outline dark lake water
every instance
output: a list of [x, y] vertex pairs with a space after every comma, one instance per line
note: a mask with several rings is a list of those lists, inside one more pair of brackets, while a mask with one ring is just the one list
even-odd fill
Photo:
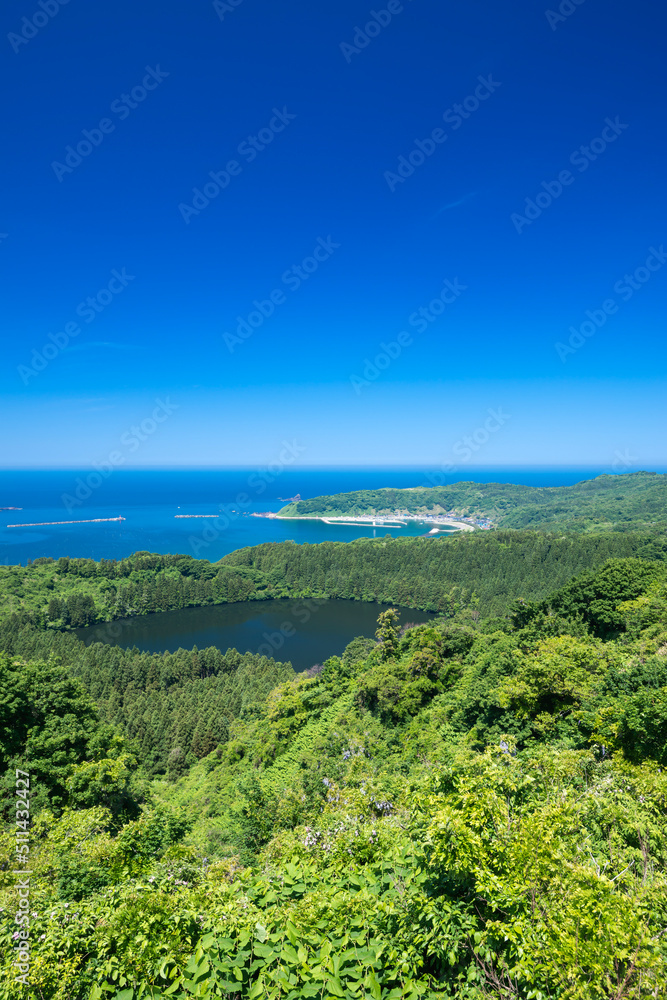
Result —
[[[341, 654], [348, 643], [357, 636], [374, 637], [378, 615], [389, 606], [348, 600], [284, 599], [264, 602], [254, 601], [187, 609], [130, 618], [76, 630], [76, 635], [88, 645], [94, 642], [114, 643], [126, 648], [135, 646], [145, 652], [159, 652], [215, 646], [224, 651], [231, 647], [291, 662], [295, 670], [303, 671], [335, 654]], [[422, 623], [433, 619], [434, 614], [400, 607], [399, 624]]]

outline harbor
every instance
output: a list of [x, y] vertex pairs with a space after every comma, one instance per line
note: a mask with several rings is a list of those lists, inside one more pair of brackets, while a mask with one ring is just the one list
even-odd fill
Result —
[[117, 522], [126, 520], [126, 518], [120, 516], [109, 518], [99, 518], [83, 520], [76, 520], [54, 521], [19, 524], [8, 524], [6, 528], [48, 526], [55, 525], [61, 525], [82, 524], [108, 522]]
[[439, 515], [406, 517], [402, 516], [387, 517], [368, 515], [361, 515], [357, 517], [342, 516], [336, 517], [321, 517], [321, 521], [328, 525], [359, 527], [379, 527], [394, 528], [407, 527], [409, 522], [433, 525], [432, 532], [439, 530], [447, 531], [456, 530], [475, 531], [475, 526], [469, 522]]

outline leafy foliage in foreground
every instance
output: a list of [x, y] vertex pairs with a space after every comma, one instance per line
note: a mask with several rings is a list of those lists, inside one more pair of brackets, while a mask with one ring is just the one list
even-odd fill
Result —
[[32, 805], [61, 808], [67, 803], [82, 806], [91, 802], [104, 803], [116, 814], [134, 810], [135, 805], [129, 793], [130, 773], [136, 762], [113, 727], [102, 724], [96, 707], [83, 685], [54, 663], [15, 661], [0, 653], [0, 756], [2, 811], [6, 814], [13, 797], [15, 768], [30, 769], [37, 789]]
[[[117, 819], [103, 803], [39, 811], [33, 830], [30, 997], [47, 1000], [137, 1000], [141, 997], [268, 998], [334, 997], [406, 1000], [417, 997], [465, 1000], [643, 1000], [666, 995], [667, 980], [667, 585], [652, 563], [617, 560], [561, 588], [549, 604], [517, 602], [502, 619], [438, 621], [399, 632], [393, 613], [383, 613], [376, 643], [359, 638], [315, 676], [288, 679], [230, 724], [227, 738], [175, 785], [154, 781], [138, 816]], [[13, 916], [12, 837], [0, 837], [3, 973], [1, 1000], [15, 996], [11, 967]], [[592, 593], [597, 604], [587, 619], [581, 613]]]

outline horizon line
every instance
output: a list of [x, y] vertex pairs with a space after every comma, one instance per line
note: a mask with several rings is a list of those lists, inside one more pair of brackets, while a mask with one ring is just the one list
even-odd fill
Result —
[[[589, 463], [502, 463], [482, 465], [472, 465], [446, 472], [436, 464], [432, 466], [426, 463], [389, 465], [381, 464], [354, 464], [348, 465], [336, 464], [299, 466], [295, 465], [286, 466], [283, 471], [301, 472], [316, 471], [437, 471], [444, 475], [456, 475], [474, 471], [495, 470], [580, 470], [599, 471], [603, 474], [614, 475], [630, 475], [639, 473], [660, 474], [667, 472], [667, 464], [621, 471], [609, 471], [609, 464]], [[205, 465], [133, 466], [113, 469], [113, 473], [143, 472], [254, 471], [274, 464], [270, 462], [232, 465]], [[0, 467], [0, 473], [29, 472], [90, 472], [92, 467], [83, 465], [52, 465], [48, 466], [24, 466]], [[107, 478], [111, 478], [111, 472]]]

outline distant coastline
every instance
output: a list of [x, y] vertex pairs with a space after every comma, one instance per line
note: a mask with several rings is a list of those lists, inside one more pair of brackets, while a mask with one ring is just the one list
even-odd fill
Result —
[[653, 530], [659, 526], [667, 530], [667, 475], [642, 471], [620, 475], [603, 474], [593, 479], [568, 486], [534, 487], [513, 483], [467, 481], [441, 485], [350, 491], [346, 493], [322, 495], [288, 505], [279, 511], [278, 516], [294, 519], [319, 518], [329, 525], [339, 524], [395, 527], [414, 522], [444, 525], [461, 530], [523, 529], [587, 531], [627, 530], [631, 522], [636, 529]]
[[[296, 502], [283, 512], [278, 498], [251, 479], [256, 470], [119, 470], [69, 513], [63, 506], [62, 495], [72, 493], [79, 470], [0, 471], [1, 506], [20, 508], [26, 523], [21, 529], [0, 527], [3, 563], [24, 565], [39, 558], [64, 557], [122, 560], [139, 549], [159, 553], [181, 553], [213, 562], [238, 549], [290, 539], [299, 544], [346, 541], [362, 537], [400, 536], [461, 537], [468, 539], [498, 530], [539, 530], [559, 533], [627, 531], [667, 532], [667, 475], [644, 472], [584, 479], [595, 470], [486, 471], [465, 470], [476, 481], [421, 489], [415, 470], [368, 469], [364, 470], [285, 470], [275, 494], [313, 498]], [[372, 517], [408, 522], [401, 528], [373, 526]], [[122, 512], [128, 521], [95, 523], [96, 518], [113, 518]], [[463, 518], [483, 531], [459, 530]], [[348, 527], [342, 526], [367, 516], [371, 520]], [[175, 513], [205, 515], [174, 518]], [[48, 525], [67, 519], [67, 524]]]

